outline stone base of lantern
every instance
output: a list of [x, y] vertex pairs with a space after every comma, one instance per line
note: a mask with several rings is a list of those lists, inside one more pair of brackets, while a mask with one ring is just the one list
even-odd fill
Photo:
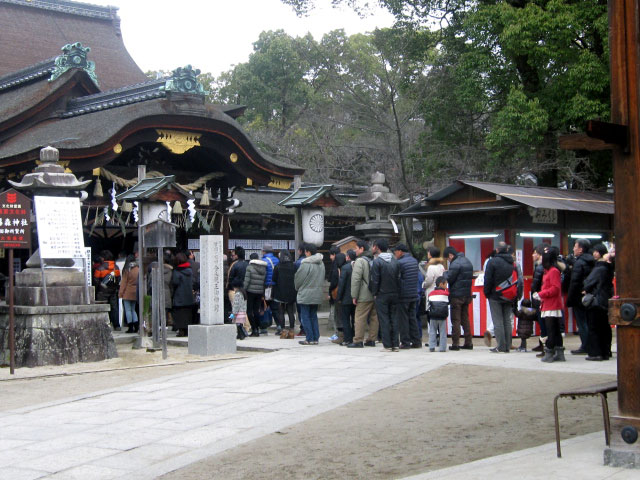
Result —
[[[17, 367], [31, 367], [47, 365], [59, 365], [80, 362], [93, 362], [117, 357], [117, 351], [110, 327], [108, 315], [109, 305], [93, 304], [91, 305], [44, 306], [16, 306], [14, 311], [15, 325], [15, 340], [16, 350], [15, 359]], [[9, 365], [9, 306], [1, 305], [0, 310], [0, 363]]]
[[219, 354], [223, 354], [236, 353], [237, 349], [236, 341], [237, 331], [236, 325], [232, 324], [222, 324], [218, 325], [190, 325], [188, 331], [188, 353], [196, 355], [207, 356]]

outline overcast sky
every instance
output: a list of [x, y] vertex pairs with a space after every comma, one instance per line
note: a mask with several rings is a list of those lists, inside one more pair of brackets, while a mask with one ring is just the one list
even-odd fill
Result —
[[189, 63], [202, 71], [216, 75], [231, 68], [235, 64], [246, 62], [261, 31], [283, 29], [292, 36], [303, 36], [309, 31], [318, 41], [324, 33], [341, 27], [349, 34], [371, 31], [377, 27], [389, 26], [394, 22], [388, 11], [377, 9], [373, 15], [362, 19], [347, 8], [331, 9], [329, 0], [316, 0], [317, 5], [327, 5], [317, 9], [308, 17], [297, 18], [290, 7], [277, 0], [85, 0], [90, 3], [119, 7], [124, 42], [130, 54], [143, 70], [171, 70]]

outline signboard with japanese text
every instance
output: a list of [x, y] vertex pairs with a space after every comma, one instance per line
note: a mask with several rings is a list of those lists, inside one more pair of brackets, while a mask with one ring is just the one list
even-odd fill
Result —
[[85, 252], [79, 198], [75, 197], [61, 197], [35, 196], [34, 200], [40, 252], [40, 257], [44, 259], [67, 258], [85, 258]]
[[0, 248], [26, 249], [30, 249], [31, 245], [31, 228], [30, 224], [31, 210], [31, 200], [23, 194], [13, 189], [9, 189], [0, 194]]
[[556, 209], [539, 208], [535, 209], [530, 207], [529, 212], [532, 218], [532, 223], [547, 224], [558, 224], [558, 215]]

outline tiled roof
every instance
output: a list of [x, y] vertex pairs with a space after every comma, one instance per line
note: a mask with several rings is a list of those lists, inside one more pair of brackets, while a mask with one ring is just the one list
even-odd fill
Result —
[[279, 202], [278, 203], [279, 205], [287, 207], [299, 207], [312, 204], [326, 194], [328, 194], [335, 198], [338, 203], [343, 203], [333, 195], [330, 193], [333, 189], [333, 185], [321, 185], [319, 186], [304, 186], [295, 191], [290, 195]]
[[116, 7], [106, 7], [65, 0], [0, 0], [0, 30], [1, 34], [0, 49], [0, 75], [9, 75], [61, 54], [60, 49], [66, 44], [78, 42], [91, 48], [90, 59], [95, 62], [96, 72], [101, 88], [107, 90], [146, 81], [146, 76], [130, 56], [125, 47], [119, 26], [120, 22]]
[[[540, 209], [553, 209], [563, 211], [574, 211], [610, 215], [614, 215], [614, 202], [612, 194], [604, 192], [575, 190], [547, 187], [518, 185], [458, 180], [454, 183], [446, 187], [397, 214], [399, 216], [429, 216], [474, 211], [495, 211], [512, 209], [519, 205]], [[472, 202], [458, 205], [442, 205], [437, 203], [466, 187], [470, 187], [496, 195], [496, 203], [488, 205], [479, 205]]]
[[30, 81], [46, 76], [51, 75], [55, 67], [55, 58], [52, 58], [26, 68], [0, 77], [0, 91], [17, 86]]
[[160, 80], [155, 80], [92, 95], [77, 98], [72, 100], [68, 103], [66, 111], [60, 115], [64, 118], [84, 114], [106, 109], [112, 108], [162, 97], [166, 95], [165, 91], [161, 88], [165, 85], [165, 79]]
[[118, 7], [102, 6], [81, 2], [66, 0], [0, 0], [0, 3], [6, 3], [59, 12], [96, 18], [109, 19], [116, 19]]
[[175, 183], [175, 176], [173, 175], [168, 176], [151, 178], [146, 178], [140, 181], [135, 185], [126, 191], [116, 196], [117, 201], [126, 200], [143, 200], [153, 196], [167, 187], [174, 188], [187, 198], [195, 198]]

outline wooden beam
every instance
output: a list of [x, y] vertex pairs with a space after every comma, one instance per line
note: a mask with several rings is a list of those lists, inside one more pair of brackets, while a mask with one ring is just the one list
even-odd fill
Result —
[[558, 143], [561, 150], [581, 150], [592, 151], [611, 150], [616, 146], [613, 144], [609, 144], [600, 139], [591, 137], [584, 133], [576, 133], [578, 134], [563, 135], [558, 138]]

